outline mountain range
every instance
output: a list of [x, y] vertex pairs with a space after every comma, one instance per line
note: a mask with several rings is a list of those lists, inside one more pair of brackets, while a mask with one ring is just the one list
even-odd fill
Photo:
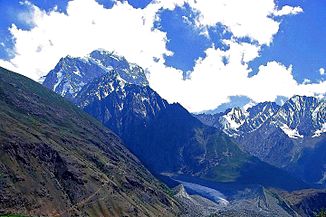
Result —
[[[107, 51], [100, 50], [94, 52], [83, 58], [74, 58], [68, 57], [61, 59], [54, 69], [46, 76], [43, 85], [76, 104], [116, 133], [122, 138], [129, 150], [137, 156], [152, 173], [159, 174], [182, 174], [222, 182], [235, 182], [251, 184], [261, 184], [269, 186], [293, 189], [304, 187], [304, 183], [281, 170], [259, 160], [242, 151], [235, 142], [224, 133], [202, 123], [179, 104], [170, 104], [159, 96], [148, 84], [144, 70], [134, 64], [128, 63], [124, 58]], [[97, 71], [95, 78], [87, 83], [85, 78], [90, 71], [80, 68], [82, 64], [96, 68], [101, 68], [102, 71]], [[77, 91], [62, 91], [61, 86], [74, 87]], [[77, 80], [75, 71], [79, 71]], [[269, 171], [268, 175], [263, 171]]]
[[236, 141], [243, 150], [272, 165], [283, 168], [308, 182], [318, 184], [325, 184], [326, 170], [324, 166], [326, 162], [326, 102], [313, 97], [299, 96], [294, 96], [288, 100], [281, 106], [273, 102], [258, 103], [252, 107], [245, 109], [237, 107], [229, 109], [224, 112], [212, 115], [204, 114], [194, 115], [200, 120], [207, 125], [212, 126], [223, 131]]

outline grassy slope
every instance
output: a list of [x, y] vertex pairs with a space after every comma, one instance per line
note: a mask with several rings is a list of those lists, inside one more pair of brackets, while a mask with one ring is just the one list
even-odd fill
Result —
[[76, 107], [34, 82], [24, 77], [0, 68], [0, 213], [17, 213], [28, 215], [69, 216], [75, 215], [108, 216], [144, 216], [174, 215], [178, 209], [174, 201], [164, 192], [165, 190], [140, 163], [137, 159], [124, 148], [117, 137]]

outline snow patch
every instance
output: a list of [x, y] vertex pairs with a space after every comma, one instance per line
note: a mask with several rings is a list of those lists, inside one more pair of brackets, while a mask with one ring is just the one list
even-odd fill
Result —
[[324, 184], [326, 181], [326, 172], [324, 172], [323, 177], [316, 183], [319, 184]]
[[38, 83], [43, 84], [43, 83], [46, 78], [46, 76], [44, 76], [40, 77], [37, 81]]
[[280, 127], [285, 134], [289, 136], [288, 137], [295, 139], [302, 138], [303, 138], [303, 136], [299, 134], [299, 133], [297, 129], [293, 129], [289, 128], [286, 124], [284, 124], [281, 126]]
[[141, 96], [141, 101], [144, 102], [146, 101], [149, 102], [149, 99], [147, 97]]
[[74, 75], [75, 73], [76, 75], [81, 77], [81, 74], [79, 70], [77, 70], [73, 71]]
[[120, 103], [119, 105], [118, 103], [118, 107], [119, 111], [122, 111], [124, 107], [124, 103]]
[[222, 123], [224, 127], [224, 129], [231, 129], [236, 130], [245, 122], [245, 118], [248, 114], [242, 111], [241, 109], [237, 108], [232, 108], [232, 110], [228, 113], [226, 115], [222, 116]]
[[53, 87], [53, 91], [55, 91], [58, 86], [61, 82], [63, 78], [62, 76], [62, 72], [61, 71], [57, 73], [57, 77], [58, 81], [57, 82]]

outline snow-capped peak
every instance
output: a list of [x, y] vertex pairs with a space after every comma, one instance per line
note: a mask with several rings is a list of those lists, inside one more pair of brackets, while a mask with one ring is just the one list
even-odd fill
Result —
[[73, 99], [82, 88], [84, 85], [101, 76], [109, 73], [113, 70], [118, 73], [121, 79], [126, 83], [134, 84], [143, 86], [147, 86], [148, 82], [144, 70], [140, 67], [138, 65], [129, 63], [125, 58], [117, 55], [113, 52], [102, 50], [96, 50], [84, 57], [75, 57], [67, 56], [61, 59], [53, 70], [51, 70], [44, 80], [43, 85], [63, 96], [69, 99]]
[[[293, 131], [293, 136], [290, 138], [301, 138], [307, 136], [311, 136], [316, 129], [321, 127], [320, 122], [319, 125], [313, 117], [318, 114], [314, 114], [319, 103], [317, 98], [312, 97], [300, 96], [294, 96], [287, 101], [279, 110], [273, 117], [271, 124], [280, 128], [284, 131], [289, 132], [289, 130]], [[286, 125], [288, 127], [283, 127]]]
[[226, 112], [224, 115], [219, 118], [219, 122], [221, 123], [223, 131], [229, 135], [232, 136], [238, 136], [238, 129], [245, 121], [246, 116], [248, 115], [245, 111], [238, 107], [235, 107]]

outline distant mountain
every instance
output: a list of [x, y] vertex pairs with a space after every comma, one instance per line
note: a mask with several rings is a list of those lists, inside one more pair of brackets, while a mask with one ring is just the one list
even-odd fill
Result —
[[[124, 140], [128, 148], [154, 173], [165, 173], [182, 174], [199, 177], [216, 181], [229, 182], [256, 183], [275, 187], [295, 189], [306, 185], [286, 173], [265, 163], [243, 152], [227, 135], [201, 123], [179, 104], [169, 104], [147, 85], [147, 80], [143, 80], [145, 76], [144, 70], [137, 70], [139, 76], [127, 76], [134, 74], [132, 69], [122, 71], [109, 64], [105, 66], [108, 70], [102, 75], [83, 85], [73, 98], [68, 98], [115, 132]], [[99, 51], [105, 56], [100, 58], [106, 59], [112, 53]], [[54, 90], [58, 93], [66, 97], [60, 90]], [[54, 85], [43, 84], [53, 90], [52, 86]], [[49, 76], [55, 73], [51, 71]], [[120, 57], [115, 59], [125, 59]], [[270, 171], [267, 175], [265, 171]]]
[[[294, 96], [287, 101], [281, 106], [270, 102], [260, 103], [246, 110], [239, 108], [232, 108], [223, 113], [212, 115], [203, 114], [195, 116], [204, 123], [222, 130], [239, 143], [242, 149], [272, 165], [286, 169], [310, 182], [317, 183], [325, 183], [326, 178], [326, 170], [323, 165], [326, 163], [326, 149], [326, 116], [325, 101], [320, 101], [316, 98], [303, 96]], [[315, 172], [310, 172], [313, 167]], [[320, 160], [316, 161], [317, 155]]]
[[22, 76], [0, 68], [0, 193], [0, 215], [12, 213], [35, 216], [177, 216], [180, 211], [179, 206], [169, 194], [169, 190], [161, 184], [142, 166], [141, 162], [124, 147], [118, 137], [84, 112], [54, 93], [41, 86], [41, 85]]

